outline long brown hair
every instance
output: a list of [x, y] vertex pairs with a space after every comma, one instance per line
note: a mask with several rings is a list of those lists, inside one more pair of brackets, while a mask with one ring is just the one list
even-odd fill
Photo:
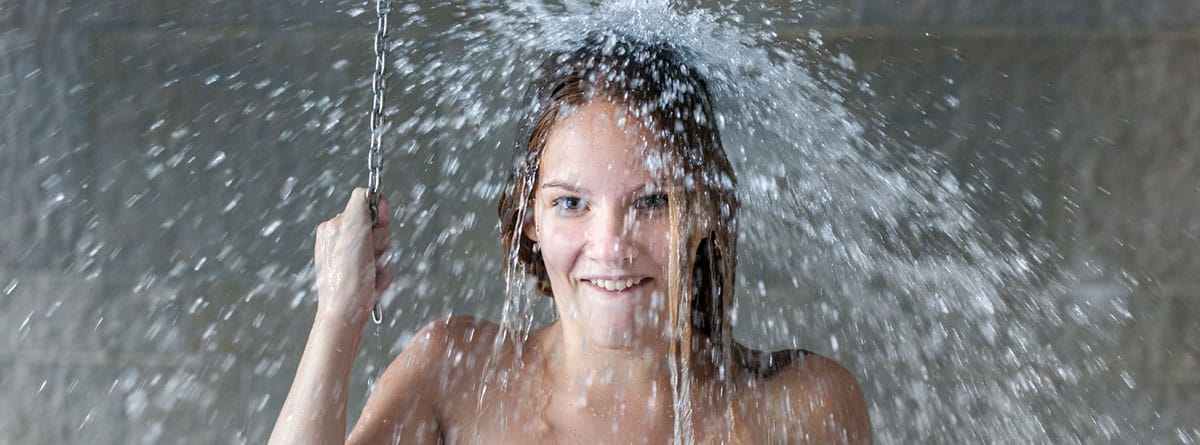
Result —
[[667, 193], [673, 250], [669, 266], [668, 299], [672, 302], [671, 319], [687, 345], [696, 332], [703, 335], [720, 357], [714, 357], [718, 363], [729, 364], [732, 342], [728, 314], [734, 291], [738, 202], [735, 192], [736, 178], [722, 146], [708, 85], [697, 70], [684, 61], [686, 52], [668, 43], [644, 42], [614, 33], [599, 33], [588, 36], [575, 50], [552, 54], [540, 68], [540, 76], [529, 88], [516, 139], [510, 173], [498, 203], [503, 248], [507, 254], [506, 277], [509, 281], [523, 279], [522, 274], [535, 278], [537, 291], [553, 298], [553, 292], [540, 253], [523, 230], [534, 215], [526, 210], [532, 202], [538, 180], [540, 160], [549, 133], [567, 107], [578, 107], [597, 97], [625, 106], [651, 130], [662, 151], [664, 184]]

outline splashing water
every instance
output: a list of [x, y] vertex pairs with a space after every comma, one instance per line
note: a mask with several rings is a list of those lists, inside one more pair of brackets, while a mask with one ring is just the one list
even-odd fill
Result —
[[[778, 37], [779, 22], [752, 20], [753, 14], [781, 17], [780, 11], [757, 11], [753, 6], [704, 9], [663, 1], [604, 2], [518, 3], [492, 7], [473, 4], [452, 15], [460, 19], [426, 41], [404, 41], [396, 45], [398, 85], [426, 89], [425, 98], [439, 105], [398, 124], [396, 138], [431, 138], [434, 146], [455, 151], [444, 168], [484, 200], [495, 200], [503, 169], [494, 166], [482, 174], [460, 162], [476, 156], [505, 159], [510, 125], [531, 72], [548, 51], [564, 50], [593, 30], [615, 30], [642, 40], [667, 40], [691, 49], [694, 64], [710, 82], [726, 147], [739, 174], [743, 204], [739, 290], [734, 317], [739, 341], [762, 347], [818, 347], [849, 366], [864, 384], [877, 439], [882, 443], [973, 442], [1005, 438], [1017, 443], [1078, 441], [1092, 433], [1111, 438], [1125, 426], [1081, 404], [1076, 386], [1085, 372], [1061, 361], [1050, 346], [1057, 331], [1081, 329], [1099, 342], [1109, 337], [1089, 316], [1066, 318], [1055, 302], [1069, 280], [1053, 263], [1057, 255], [1035, 236], [982, 219], [974, 209], [969, 188], [953, 176], [934, 152], [890, 141], [884, 124], [853, 115], [846, 104], [851, 95], [871, 96], [870, 87], [856, 82], [851, 59], [825, 49], [816, 31], [790, 41]], [[526, 287], [510, 293], [504, 317], [522, 331], [545, 319], [545, 303]], [[400, 26], [431, 26], [448, 6], [409, 6], [401, 13]], [[1123, 302], [1113, 301], [1095, 317], [1121, 315]], [[457, 54], [438, 50], [446, 46], [461, 49]]]
[[[1043, 239], [979, 204], [989, 184], [972, 182], [931, 149], [905, 143], [873, 112], [871, 78], [801, 20], [818, 8], [805, 2], [776, 7], [759, 1], [720, 6], [694, 1], [470, 1], [396, 2], [391, 16], [386, 183], [394, 214], [396, 284], [382, 299], [388, 323], [364, 339], [352, 384], [351, 419], [361, 406], [367, 379], [377, 375], [423, 324], [446, 313], [503, 316], [521, 331], [550, 320], [553, 307], [524, 283], [505, 283], [493, 207], [505, 179], [522, 95], [542, 57], [595, 30], [615, 30], [645, 40], [666, 40], [688, 48], [692, 62], [710, 82], [726, 149], [738, 172], [742, 204], [738, 284], [733, 315], [737, 340], [758, 349], [804, 347], [844, 363], [864, 386], [876, 440], [881, 443], [1053, 443], [1138, 442], [1139, 428], [1102, 408], [1129, 403], [1133, 381], [1125, 372], [1109, 387], [1096, 384], [1121, 365], [1109, 327], [1127, 317], [1125, 297], [1083, 298], [1064, 258]], [[369, 52], [370, 15], [361, 1], [306, 2], [326, 14], [341, 7], [347, 39], [320, 26], [285, 29], [283, 38], [265, 40], [237, 25], [224, 32], [207, 19], [168, 17], [145, 26], [123, 21], [100, 32], [82, 25], [84, 2], [68, 7], [30, 0], [0, 12], [0, 22], [46, 18], [5, 34], [0, 101], [35, 118], [5, 127], [0, 143], [14, 187], [32, 190], [7, 205], [34, 215], [18, 221], [2, 272], [0, 298], [18, 354], [6, 356], [1, 381], [23, 400], [50, 407], [0, 416], [0, 438], [50, 418], [70, 419], [43, 428], [105, 442], [247, 442], [265, 438], [293, 373], [315, 306], [310, 253], [313, 224], [335, 213], [347, 188], [363, 182], [365, 103], [370, 77], [348, 54]], [[1040, 213], [1037, 196], [1017, 198], [1013, 212]], [[1068, 360], [1060, 348], [1085, 351], [1082, 363]], [[1179, 430], [1179, 442], [1194, 441], [1198, 430]], [[75, 120], [75, 108], [96, 109]], [[297, 48], [316, 40], [327, 48]], [[290, 5], [297, 16], [312, 10]]]

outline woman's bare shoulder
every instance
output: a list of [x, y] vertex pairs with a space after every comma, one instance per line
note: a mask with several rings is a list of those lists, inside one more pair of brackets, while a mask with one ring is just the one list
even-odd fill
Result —
[[408, 345], [391, 363], [379, 381], [351, 435], [356, 443], [394, 442], [395, 438], [405, 438], [399, 443], [425, 443], [436, 438], [446, 418], [447, 404], [452, 405], [474, 388], [500, 327], [487, 320], [465, 316], [450, 316], [430, 322], [414, 334]]
[[489, 320], [471, 316], [456, 315], [446, 317], [430, 322], [417, 332], [410, 343], [409, 348], [415, 346], [434, 350], [461, 349], [471, 349], [481, 346], [490, 347], [500, 330], [500, 326]]
[[762, 397], [766, 410], [778, 416], [775, 420], [776, 425], [798, 425], [815, 443], [869, 443], [871, 435], [866, 403], [859, 382], [849, 370], [834, 360], [806, 350], [792, 349], [769, 352], [744, 349], [740, 353], [743, 369]]
[[753, 349], [739, 345], [737, 357], [742, 369], [757, 386], [777, 387], [782, 386], [791, 387], [805, 385], [837, 386], [857, 389], [858, 385], [857, 381], [849, 371], [836, 361], [810, 351], [801, 349], [787, 349], [768, 352]]
[[422, 373], [428, 376], [438, 376], [442, 385], [449, 383], [462, 383], [461, 378], [469, 378], [475, 375], [498, 355], [504, 355], [496, 349], [499, 345], [496, 340], [501, 331], [500, 326], [491, 321], [477, 317], [456, 315], [439, 319], [429, 323], [413, 335], [407, 347], [395, 360], [393, 366], [398, 362], [417, 362], [423, 367]]

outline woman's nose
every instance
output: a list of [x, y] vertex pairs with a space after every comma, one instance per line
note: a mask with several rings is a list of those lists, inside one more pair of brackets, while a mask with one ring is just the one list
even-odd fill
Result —
[[591, 226], [588, 232], [588, 253], [595, 260], [606, 263], [615, 264], [632, 261], [635, 254], [633, 239], [635, 232], [635, 224], [632, 213], [621, 209], [606, 209], [601, 211], [593, 213], [594, 218], [590, 222]]

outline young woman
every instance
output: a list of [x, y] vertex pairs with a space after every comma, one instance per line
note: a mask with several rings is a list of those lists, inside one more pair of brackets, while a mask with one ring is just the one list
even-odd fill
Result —
[[[488, 321], [456, 316], [427, 325], [385, 371], [348, 439], [352, 443], [688, 443], [870, 443], [871, 433], [865, 402], [854, 376], [832, 360], [801, 350], [761, 353], [735, 343], [727, 314], [734, 292], [737, 208], [734, 174], [722, 147], [706, 83], [672, 45], [640, 42], [613, 33], [590, 36], [577, 50], [550, 56], [530, 93], [508, 182], [499, 200], [502, 240], [509, 259], [506, 274], [511, 283], [532, 276], [539, 292], [553, 299], [559, 319], [525, 334], [511, 332]], [[392, 282], [387, 264], [376, 264], [389, 242], [386, 200], [379, 211], [383, 219], [372, 229], [363, 190], [355, 190], [344, 212], [318, 227], [316, 253], [319, 300], [317, 315], [293, 385], [271, 437], [273, 443], [336, 443], [344, 440], [348, 378], [372, 302]]]

